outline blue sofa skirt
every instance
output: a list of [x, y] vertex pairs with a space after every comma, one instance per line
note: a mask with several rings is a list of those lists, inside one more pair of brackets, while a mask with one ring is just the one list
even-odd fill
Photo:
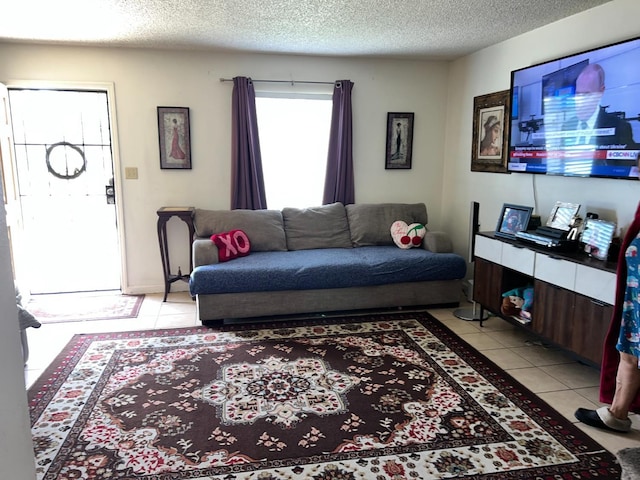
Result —
[[466, 273], [466, 260], [459, 255], [451, 253], [435, 253], [419, 248], [404, 250], [394, 246], [365, 246], [352, 248], [338, 248], [285, 251], [251, 252], [247, 257], [240, 257], [227, 262], [195, 267], [189, 281], [191, 295], [253, 292], [262, 291], [301, 290], [380, 285], [403, 282], [463, 279]]

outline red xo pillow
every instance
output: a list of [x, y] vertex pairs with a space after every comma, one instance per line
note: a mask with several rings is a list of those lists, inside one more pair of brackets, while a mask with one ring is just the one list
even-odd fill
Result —
[[212, 235], [211, 240], [215, 243], [218, 248], [219, 261], [224, 262], [243, 256], [249, 255], [250, 249], [250, 242], [245, 232], [241, 230], [230, 230], [232, 231]]

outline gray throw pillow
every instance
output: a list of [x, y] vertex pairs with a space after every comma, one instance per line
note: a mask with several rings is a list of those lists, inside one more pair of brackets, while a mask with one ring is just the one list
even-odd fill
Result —
[[284, 208], [282, 212], [286, 234], [287, 246], [289, 250], [300, 250], [322, 248], [352, 248], [345, 208], [343, 204], [338, 202], [332, 204], [302, 209], [292, 208]]
[[351, 234], [351, 240], [354, 246], [381, 245], [394, 245], [390, 230], [391, 226], [395, 221], [402, 220], [408, 224], [417, 223], [427, 226], [428, 218], [425, 203], [408, 204], [396, 203], [382, 203], [378, 204], [351, 204], [346, 206], [347, 215]]
[[285, 251], [287, 248], [281, 212], [276, 210], [212, 210], [196, 209], [194, 216], [194, 225], [197, 237], [209, 237], [215, 233], [221, 233], [236, 229], [244, 231], [249, 239], [252, 251]]

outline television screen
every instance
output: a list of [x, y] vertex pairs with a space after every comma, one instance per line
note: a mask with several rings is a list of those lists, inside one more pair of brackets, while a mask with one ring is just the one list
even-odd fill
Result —
[[508, 170], [512, 172], [539, 173], [556, 175], [638, 179], [638, 155], [640, 151], [640, 37], [516, 70], [511, 73], [511, 96], [511, 114], [512, 122], [509, 135]]

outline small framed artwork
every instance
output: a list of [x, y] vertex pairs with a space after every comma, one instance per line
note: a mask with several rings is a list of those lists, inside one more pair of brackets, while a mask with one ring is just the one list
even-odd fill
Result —
[[157, 107], [159, 139], [160, 161], [160, 165], [161, 169], [192, 169], [190, 145], [190, 132], [189, 111], [189, 107]]
[[581, 242], [584, 243], [584, 251], [592, 257], [601, 260], [607, 260], [609, 250], [616, 228], [616, 224], [612, 222], [608, 222], [603, 220], [587, 218], [584, 227], [581, 238]]
[[551, 211], [546, 223], [546, 226], [561, 230], [568, 231], [571, 229], [571, 225], [573, 220], [577, 215], [581, 205], [579, 204], [557, 201]]
[[476, 97], [474, 99], [471, 165], [471, 171], [476, 171], [500, 173], [507, 173], [508, 148], [509, 118], [510, 100], [509, 89], [498, 92]]
[[527, 230], [533, 209], [533, 207], [510, 204], [504, 204], [501, 211], [494, 235], [505, 238], [515, 239], [518, 232]]
[[414, 113], [407, 113], [389, 112], [387, 115], [387, 129], [386, 148], [385, 169], [411, 169], [412, 163], [412, 148], [414, 117]]

